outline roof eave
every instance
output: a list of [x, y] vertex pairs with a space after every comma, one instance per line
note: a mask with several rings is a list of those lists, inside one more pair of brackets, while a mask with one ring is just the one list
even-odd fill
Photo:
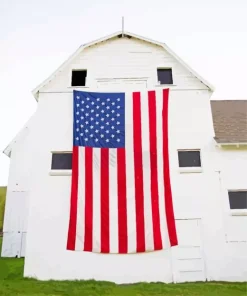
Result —
[[35, 88], [32, 91], [32, 93], [37, 102], [38, 101], [39, 93], [40, 89], [41, 89], [48, 83], [55, 78], [56, 75], [64, 69], [70, 62], [73, 59], [84, 49], [84, 46], [80, 46], [69, 58], [54, 71], [50, 76]]
[[4, 154], [8, 157], [10, 158], [11, 154], [11, 145], [10, 144], [1, 152]]
[[191, 73], [199, 80], [205, 85], [209, 88], [210, 91], [214, 92], [215, 88], [214, 86], [201, 76], [193, 69], [182, 59], [171, 49], [165, 44], [162, 44], [163, 48], [171, 55], [180, 63]]
[[217, 139], [214, 138], [215, 142], [217, 147], [222, 148], [220, 147], [236, 146], [238, 149], [241, 146], [247, 146], [247, 141], [242, 141], [244, 142], [239, 141], [229, 142], [230, 141], [218, 142]]

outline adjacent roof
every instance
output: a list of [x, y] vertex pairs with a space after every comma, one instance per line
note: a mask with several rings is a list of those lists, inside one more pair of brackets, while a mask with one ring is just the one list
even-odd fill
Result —
[[[74, 58], [75, 58], [86, 48], [111, 39], [122, 36], [122, 31], [119, 31], [112, 34], [91, 42], [90, 42], [79, 47], [58, 69], [39, 85], [32, 91], [32, 93], [37, 101], [38, 97], [38, 92], [46, 85], [57, 76], [57, 74], [61, 72], [65, 67], [71, 63]], [[214, 87], [207, 81], [197, 73], [189, 66], [179, 57], [164, 43], [159, 42], [128, 32], [124, 32], [124, 36], [127, 37], [131, 38], [131, 37], [157, 45], [162, 47], [172, 56], [182, 65], [190, 72], [196, 77], [211, 90], [214, 91]]]
[[217, 100], [211, 101], [211, 105], [213, 121], [215, 133], [215, 139], [217, 143], [247, 143], [247, 100]]

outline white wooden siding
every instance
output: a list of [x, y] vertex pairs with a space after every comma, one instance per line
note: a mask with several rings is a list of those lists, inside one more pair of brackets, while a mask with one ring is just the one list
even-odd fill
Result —
[[[247, 209], [243, 210], [231, 210], [230, 207], [228, 192], [230, 190], [247, 190], [247, 149], [238, 148], [217, 148], [215, 152], [217, 160], [217, 167], [220, 190], [222, 210], [224, 214], [224, 227], [225, 237], [226, 241], [230, 243], [243, 242], [247, 243], [247, 233], [245, 225], [247, 225]], [[232, 214], [237, 214], [240, 216], [235, 216]]]
[[22, 233], [18, 232], [4, 232], [3, 235], [3, 242], [2, 246], [1, 255], [3, 257], [20, 257], [21, 255], [21, 245]]
[[25, 243], [26, 245], [25, 236], [26, 231], [27, 233], [28, 213], [28, 192], [15, 191], [11, 191], [10, 192], [8, 188], [6, 199], [5, 212], [4, 218], [3, 233], [3, 245], [1, 253], [1, 257], [20, 257], [25, 255]]
[[109, 79], [97, 79], [97, 88], [101, 91], [106, 91], [104, 92], [111, 91], [122, 91], [127, 88], [129, 91], [130, 89], [133, 91], [139, 91], [144, 89], [147, 88], [147, 83], [148, 85], [147, 79], [133, 79], [115, 78], [117, 79], [111, 78], [107, 78]]
[[5, 211], [4, 224], [3, 231], [6, 232], [23, 232], [27, 231], [27, 226], [28, 204], [28, 192], [16, 192], [8, 191], [7, 195]]
[[161, 47], [133, 38], [117, 38], [104, 42], [85, 49], [65, 70], [58, 74], [56, 78], [43, 88], [40, 92], [50, 91], [51, 92], [69, 91], [71, 84], [71, 73], [72, 69], [87, 69], [87, 86], [93, 89], [97, 87], [97, 80], [101, 78], [107, 79], [110, 78], [140, 78], [138, 79], [145, 78], [147, 81], [147, 87], [152, 88], [158, 85], [157, 72], [157, 67], [172, 67], [174, 84], [173, 88], [178, 89], [206, 89], [208, 88], [182, 66], [169, 54]]
[[177, 219], [176, 222], [177, 231], [179, 246], [172, 251], [173, 257], [173, 265], [174, 281], [178, 282], [205, 281], [206, 279], [205, 261], [203, 250], [202, 235], [203, 235], [201, 227], [201, 219]]

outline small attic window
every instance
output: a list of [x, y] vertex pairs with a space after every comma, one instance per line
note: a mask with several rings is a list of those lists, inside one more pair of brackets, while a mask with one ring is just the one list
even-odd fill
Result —
[[173, 84], [172, 70], [171, 68], [167, 69], [169, 68], [164, 69], [158, 68], [157, 71], [158, 80], [159, 84]]
[[74, 86], [86, 86], [86, 80], [87, 74], [87, 70], [72, 70], [72, 76], [71, 85]]

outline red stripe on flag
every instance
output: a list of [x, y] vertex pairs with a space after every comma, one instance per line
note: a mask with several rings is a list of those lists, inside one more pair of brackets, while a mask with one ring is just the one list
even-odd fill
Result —
[[140, 92], [134, 92], [133, 95], [133, 138], [134, 160], [135, 182], [135, 189], [136, 211], [136, 232], [137, 248], [137, 252], [145, 252], [145, 240], [144, 217], [144, 203], [143, 180], [143, 171], [142, 148], [142, 133], [141, 110], [141, 103]]
[[127, 211], [126, 190], [126, 160], [125, 149], [123, 148], [118, 148], [117, 151], [117, 170], [118, 192], [118, 239], [119, 253], [127, 253], [127, 220]]
[[167, 224], [170, 242], [171, 246], [174, 246], [178, 244], [175, 224], [174, 213], [173, 209], [172, 196], [170, 180], [169, 158], [168, 143], [168, 105], [169, 93], [169, 89], [164, 89], [163, 92], [163, 147], [163, 155], [164, 173], [165, 201], [165, 205]]
[[149, 117], [149, 121], [150, 151], [150, 164], [151, 186], [151, 192], [152, 212], [153, 230], [154, 246], [154, 250], [158, 250], [162, 249], [162, 244], [160, 224], [159, 200], [158, 185], [158, 174], [157, 169], [158, 171], [157, 160], [157, 134], [156, 111], [156, 95], [155, 91], [149, 91], [148, 94]]
[[86, 251], [92, 251], [92, 247], [93, 243], [92, 239], [93, 227], [93, 148], [89, 147], [85, 147], [85, 159], [86, 160], [81, 160], [81, 165], [83, 165], [83, 161], [85, 162], [85, 215], [85, 230], [84, 249]]
[[70, 209], [70, 216], [68, 234], [67, 245], [67, 249], [70, 250], [75, 250], [76, 231], [77, 217], [77, 210], [78, 190], [78, 159], [78, 151], [79, 147], [74, 145], [73, 149], [72, 160], [72, 176], [71, 180], [72, 180], [71, 184], [71, 188]]
[[101, 186], [101, 252], [104, 253], [109, 253], [110, 249], [109, 230], [109, 148], [101, 148], [101, 178], [100, 182]]

